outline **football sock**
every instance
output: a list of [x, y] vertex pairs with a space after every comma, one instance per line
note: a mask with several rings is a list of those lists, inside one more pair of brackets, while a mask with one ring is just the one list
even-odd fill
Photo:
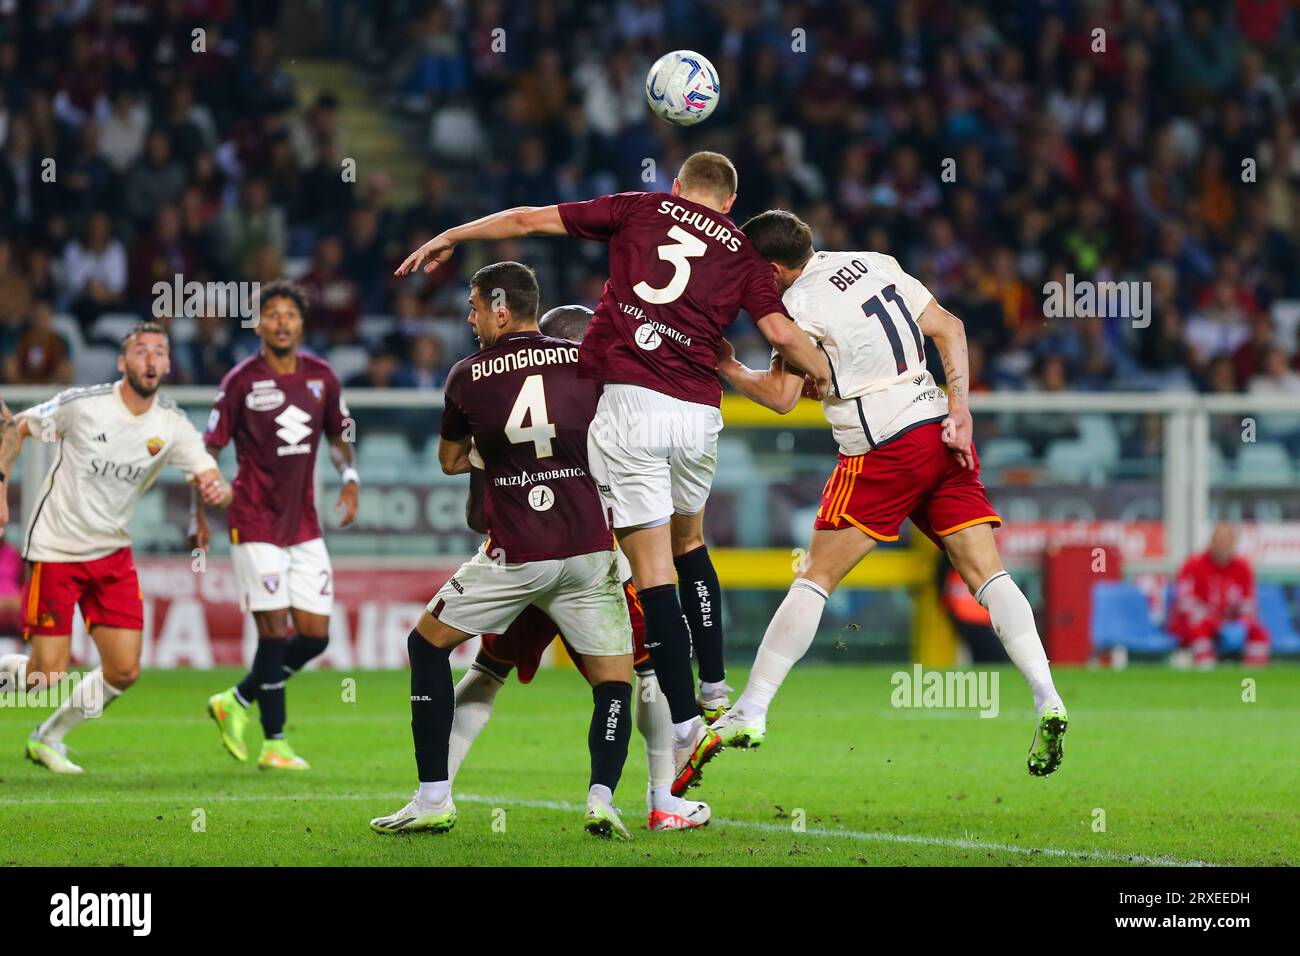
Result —
[[319, 637], [296, 634], [288, 640], [284, 660], [284, 671], [286, 676], [291, 676], [299, 672], [308, 663], [324, 652], [328, 645], [328, 637]]
[[593, 687], [593, 712], [589, 732], [589, 747], [591, 762], [590, 786], [606, 786], [611, 794], [616, 788], [626, 760], [633, 721], [631, 711], [631, 684], [624, 681], [607, 681]]
[[651, 808], [662, 805], [671, 797], [670, 790], [674, 777], [672, 754], [673, 746], [673, 727], [666, 699], [660, 690], [654, 671], [638, 671], [639, 688], [635, 714], [635, 720], [638, 731], [644, 740], [648, 764], [648, 784]]
[[84, 677], [51, 716], [38, 728], [37, 737], [49, 744], [61, 743], [66, 734], [86, 720], [101, 716], [105, 708], [124, 692], [105, 682], [101, 668], [97, 669]]
[[694, 695], [694, 677], [691, 665], [691, 635], [679, 601], [677, 589], [670, 583], [638, 591], [645, 618], [645, 645], [651, 657], [660, 687], [667, 699], [673, 721], [677, 724], [686, 723], [699, 716], [699, 707]]
[[680, 602], [688, 624], [699, 668], [700, 683], [721, 684], [725, 676], [719, 581], [706, 546], [702, 546], [673, 559], [677, 571]]
[[0, 655], [0, 692], [25, 692], [27, 683], [27, 655], [14, 653], [4, 655]]
[[804, 578], [796, 578], [768, 626], [755, 659], [747, 684], [734, 709], [747, 716], [760, 716], [766, 713], [777, 691], [793, 666], [807, 651], [814, 639], [829, 595], [818, 585]]
[[419, 783], [445, 783], [449, 792], [448, 752], [455, 705], [450, 663], [450, 650], [433, 646], [414, 628], [408, 637], [408, 653], [411, 669], [411, 721]]
[[259, 638], [252, 669], [249, 674], [236, 688], [236, 696], [243, 701], [258, 701], [262, 728], [265, 739], [278, 739], [283, 737], [286, 711], [284, 662], [288, 641], [284, 638]]
[[1020, 671], [1030, 686], [1036, 708], [1040, 713], [1046, 705], [1060, 703], [1060, 698], [1054, 686], [1047, 657], [1037, 631], [1031, 606], [1019, 588], [1004, 569], [992, 576], [975, 593], [976, 600], [989, 611], [992, 625], [1012, 661]]
[[426, 804], [440, 804], [449, 798], [451, 785], [448, 780], [433, 782], [423, 782], [419, 784], [418, 793], [419, 801]]
[[501, 678], [480, 667], [476, 662], [456, 685], [454, 695], [454, 712], [450, 735], [448, 761], [449, 779], [454, 780], [463, 761], [477, 737], [489, 720], [497, 692], [503, 685]]

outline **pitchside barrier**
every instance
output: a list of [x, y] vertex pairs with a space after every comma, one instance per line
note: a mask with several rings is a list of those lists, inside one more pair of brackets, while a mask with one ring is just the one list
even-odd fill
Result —
[[[1205, 546], [1213, 520], [1227, 517], [1239, 527], [1239, 550], [1255, 564], [1259, 578], [1294, 585], [1300, 578], [1300, 403], [1291, 397], [1206, 396], [1184, 393], [1000, 393], [979, 393], [971, 399], [983, 479], [1005, 524], [997, 533], [1003, 557], [1038, 610], [1044, 633], [1051, 615], [1042, 598], [1044, 556], [1085, 546], [1089, 573], [1103, 579], [1120, 572], [1145, 590], [1158, 621], [1169, 576], [1188, 554]], [[404, 667], [406, 636], [430, 595], [482, 541], [463, 524], [467, 479], [442, 475], [436, 457], [441, 392], [348, 390], [362, 483], [360, 514], [353, 528], [338, 530], [334, 507], [339, 481], [325, 453], [318, 454], [315, 495], [335, 567], [334, 639], [324, 663], [337, 667]], [[802, 559], [823, 485], [835, 465], [836, 447], [816, 403], [804, 400], [786, 417], [728, 395], [716, 479], [706, 518], [706, 535], [723, 587], [727, 642], [746, 663]], [[185, 540], [190, 494], [179, 474], [170, 469], [142, 501], [131, 528], [146, 601], [146, 666], [205, 666], [245, 663], [255, 642], [250, 621], [239, 612], [222, 517], [210, 516], [214, 538], [208, 554], [190, 553]], [[890, 661], [913, 659], [931, 666], [952, 665], [965, 655], [940, 598], [943, 558], [928, 540], [905, 525], [900, 543], [879, 546], [832, 598], [813, 654], [825, 660]], [[18, 547], [55, 446], [34, 439], [26, 442], [10, 493], [11, 524], [4, 541]], [[201, 431], [215, 388], [167, 389]], [[2, 393], [15, 411], [44, 401], [57, 389], [20, 387]], [[235, 471], [233, 451], [227, 448], [219, 462], [228, 479]], [[14, 591], [18, 582], [0, 580], [0, 599]], [[473, 641], [458, 653], [461, 662], [473, 655]], [[85, 652], [89, 644], [79, 632], [75, 647]]]

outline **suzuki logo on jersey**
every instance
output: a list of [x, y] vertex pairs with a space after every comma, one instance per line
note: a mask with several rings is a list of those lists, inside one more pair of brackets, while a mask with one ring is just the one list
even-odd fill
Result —
[[310, 453], [311, 446], [303, 443], [313, 432], [311, 415], [294, 405], [290, 405], [274, 419], [275, 423], [281, 426], [275, 434], [287, 444], [277, 449], [277, 455], [282, 456]]

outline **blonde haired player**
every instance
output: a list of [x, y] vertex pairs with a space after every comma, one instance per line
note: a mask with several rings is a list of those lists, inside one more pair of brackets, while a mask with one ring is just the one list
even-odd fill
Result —
[[[88, 718], [97, 717], [139, 677], [143, 619], [142, 597], [132, 556], [128, 525], [142, 494], [152, 486], [167, 463], [180, 468], [209, 506], [227, 507], [232, 495], [196, 429], [176, 404], [157, 390], [170, 369], [168, 337], [160, 325], [145, 323], [135, 326], [123, 340], [117, 366], [123, 377], [115, 383], [71, 389], [12, 418], [0, 404], [0, 491], [4, 492], [23, 440], [31, 436], [59, 442], [30, 521], [22, 554], [29, 567], [23, 595], [24, 635], [31, 653], [0, 656], [0, 675], [23, 689], [43, 683], [47, 688], [69, 669], [74, 607], [79, 606], [102, 662], [27, 740], [27, 758], [57, 773], [81, 773], [83, 769], [67, 758], [64, 736]], [[8, 522], [7, 494], [0, 493], [0, 530]]]
[[[713, 726], [727, 746], [757, 747], [766, 735], [766, 712], [783, 679], [811, 645], [831, 590], [882, 541], [895, 541], [906, 518], [948, 553], [956, 570], [990, 616], [996, 632], [1032, 690], [1038, 718], [1028, 760], [1029, 773], [1045, 777], [1060, 766], [1068, 717], [1054, 684], [1028, 601], [1001, 564], [992, 529], [1001, 523], [980, 480], [967, 402], [968, 366], [964, 327], [921, 283], [901, 269], [893, 257], [873, 252], [813, 252], [811, 229], [794, 214], [776, 209], [751, 218], [742, 228], [757, 252], [770, 262], [789, 314], [818, 345], [830, 363], [832, 386], [822, 405], [840, 448], [839, 462], [824, 491], [807, 560], [766, 631], [746, 687], [735, 706]], [[748, 370], [726, 346], [720, 357], [719, 374], [744, 395], [783, 414], [794, 407], [804, 387], [804, 377], [775, 358], [767, 371]], [[923, 335], [934, 339], [946, 371], [947, 393], [938, 388], [926, 366]]]

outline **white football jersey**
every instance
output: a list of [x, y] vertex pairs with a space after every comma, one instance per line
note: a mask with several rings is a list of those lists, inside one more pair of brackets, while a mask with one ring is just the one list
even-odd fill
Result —
[[145, 414], [133, 415], [120, 396], [121, 382], [66, 390], [45, 403], [22, 412], [32, 433], [26, 440], [58, 439], [56, 457], [43, 483], [28, 527], [23, 556], [29, 561], [94, 561], [130, 544], [128, 526], [141, 495], [153, 485], [165, 464], [174, 464], [190, 479], [195, 474], [218, 468], [194, 426], [172, 400], [158, 393]]
[[819, 344], [830, 365], [833, 391], [823, 401], [824, 412], [844, 456], [865, 454], [918, 425], [942, 420], [948, 413], [947, 399], [926, 367], [923, 336], [917, 321], [934, 296], [917, 280], [902, 270], [893, 257], [875, 252], [815, 252], [796, 281], [784, 292], [783, 302], [793, 319]]

